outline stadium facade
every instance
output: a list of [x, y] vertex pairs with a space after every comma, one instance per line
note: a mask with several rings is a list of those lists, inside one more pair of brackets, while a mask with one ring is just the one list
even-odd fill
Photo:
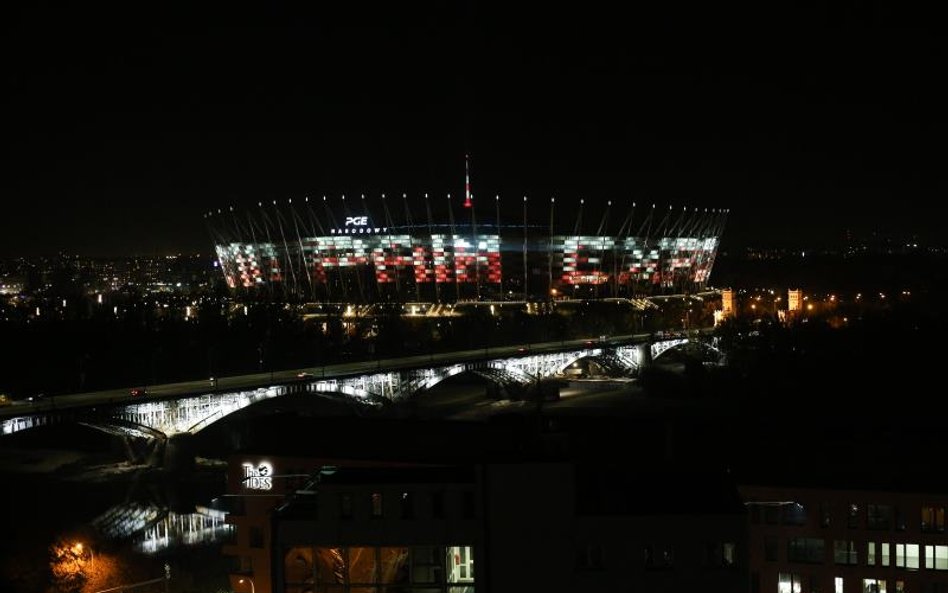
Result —
[[[448, 195], [446, 216], [435, 219], [430, 198], [386, 200], [384, 195], [375, 200], [320, 199], [265, 203], [248, 210], [230, 208], [205, 214], [205, 220], [214, 241], [218, 262], [227, 285], [234, 290], [260, 291], [322, 302], [390, 302], [542, 298], [553, 296], [585, 298], [622, 297], [701, 290], [708, 281], [728, 212], [724, 209], [640, 207], [615, 208], [611, 202], [597, 211], [584, 231], [584, 209], [588, 209], [581, 199], [567, 208], [551, 199], [539, 214], [543, 223], [532, 217], [523, 198], [523, 220], [502, 219], [499, 196], [486, 216], [468, 199], [455, 210]], [[393, 217], [390, 206], [399, 203], [400, 218]], [[413, 206], [424, 215], [413, 214]]]

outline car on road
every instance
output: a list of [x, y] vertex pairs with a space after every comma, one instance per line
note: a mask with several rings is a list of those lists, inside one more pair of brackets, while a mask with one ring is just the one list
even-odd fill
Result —
[[130, 391], [130, 395], [134, 397], [137, 397], [145, 395], [146, 391], [144, 388], [132, 388]]
[[300, 372], [295, 376], [300, 379], [311, 378], [315, 376], [311, 373], [307, 372]]

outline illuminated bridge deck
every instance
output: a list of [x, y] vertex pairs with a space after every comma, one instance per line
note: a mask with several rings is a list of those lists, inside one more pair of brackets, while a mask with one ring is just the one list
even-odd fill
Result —
[[80, 422], [116, 433], [149, 438], [182, 432], [196, 432], [231, 413], [263, 400], [292, 393], [336, 394], [364, 401], [399, 400], [430, 388], [442, 380], [462, 372], [471, 372], [501, 384], [524, 384], [560, 373], [569, 364], [580, 358], [597, 357], [629, 373], [637, 370], [645, 358], [654, 359], [670, 349], [692, 341], [706, 339], [709, 329], [683, 335], [662, 335], [642, 334], [518, 345], [347, 363], [317, 367], [150, 386], [144, 395], [132, 395], [128, 388], [61, 396], [35, 403], [20, 403], [0, 410], [3, 435], [50, 423], [67, 421]]

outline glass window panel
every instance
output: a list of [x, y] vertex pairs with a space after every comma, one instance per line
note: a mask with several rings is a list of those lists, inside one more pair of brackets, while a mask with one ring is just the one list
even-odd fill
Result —
[[442, 570], [439, 566], [423, 565], [415, 565], [412, 570], [412, 582], [415, 583], [427, 584], [440, 583], [441, 581]]
[[944, 545], [934, 545], [935, 565], [935, 570], [948, 570], [948, 546]]
[[848, 513], [847, 526], [850, 528], [859, 528], [859, 506], [855, 503], [850, 503], [848, 507]]
[[887, 505], [868, 504], [867, 509], [867, 527], [870, 529], [876, 529], [885, 530], [889, 529], [891, 525], [892, 507]]
[[436, 547], [432, 546], [417, 546], [412, 548], [411, 552], [412, 554], [412, 563], [416, 565], [419, 564], [432, 564], [440, 562], [437, 553]]
[[801, 593], [802, 589], [802, 582], [801, 575], [794, 573], [779, 573], [778, 578], [778, 593]]
[[348, 549], [349, 563], [349, 582], [357, 584], [370, 583], [375, 583], [379, 582], [376, 560], [376, 547], [352, 547]]
[[346, 563], [344, 554], [345, 552], [344, 548], [316, 548], [316, 558], [315, 558], [317, 582], [327, 584], [340, 584], [345, 582]]
[[308, 547], [296, 547], [288, 549], [285, 554], [284, 567], [285, 581], [288, 583], [312, 583], [314, 579], [314, 553], [312, 548]]
[[409, 582], [409, 552], [407, 547], [382, 547], [380, 550], [380, 582], [387, 584], [404, 584]]
[[382, 493], [376, 492], [371, 494], [371, 516], [374, 518], [379, 518], [383, 516], [383, 498]]
[[906, 568], [911, 569], [919, 569], [919, 544], [906, 544]]
[[444, 493], [441, 491], [436, 491], [431, 493], [431, 503], [432, 517], [438, 519], [443, 518], [444, 514]]
[[883, 542], [881, 545], [881, 565], [884, 567], [888, 567], [890, 564], [890, 544], [887, 542]]
[[[474, 567], [473, 550], [471, 546], [451, 546], [446, 549], [447, 581], [450, 583], [471, 581], [474, 580]], [[597, 564], [601, 564], [601, 559], [597, 558], [593, 560], [600, 560]]]
[[921, 507], [921, 530], [925, 532], [934, 530], [934, 507]]
[[722, 558], [724, 566], [731, 566], [735, 565], [736, 559], [736, 543], [724, 543], [722, 548], [723, 554], [723, 558]]
[[350, 519], [353, 515], [353, 495], [348, 493], [344, 493], [340, 495], [340, 517], [344, 519]]

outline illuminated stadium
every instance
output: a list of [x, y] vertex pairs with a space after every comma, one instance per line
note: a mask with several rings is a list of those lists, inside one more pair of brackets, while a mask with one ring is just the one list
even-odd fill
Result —
[[621, 209], [610, 202], [594, 211], [580, 199], [566, 207], [564, 201], [544, 200], [539, 212], [528, 212], [528, 198], [522, 198], [522, 216], [501, 215], [500, 196], [476, 211], [471, 195], [455, 205], [451, 197], [436, 199], [425, 196], [386, 198], [384, 194], [375, 198], [320, 198], [261, 203], [250, 209], [227, 208], [205, 214], [223, 276], [231, 289], [322, 302], [447, 302], [471, 300], [632, 297], [701, 290], [708, 282], [728, 210], [629, 204]]

